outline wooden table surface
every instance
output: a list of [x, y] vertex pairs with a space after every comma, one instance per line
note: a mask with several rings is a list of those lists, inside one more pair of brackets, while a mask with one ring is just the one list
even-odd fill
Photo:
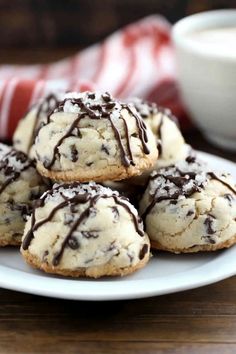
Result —
[[[84, 353], [88, 354], [99, 353], [119, 354], [160, 353], [216, 354], [231, 353], [236, 353], [236, 276], [224, 281], [205, 287], [175, 294], [138, 300], [110, 302], [84, 302], [53, 299], [31, 295], [0, 289], [0, 353]], [[226, 152], [209, 145], [199, 132], [194, 131], [186, 135], [186, 140], [196, 148], [236, 161], [236, 154]], [[26, 56], [17, 54], [14, 50], [3, 55], [1, 62], [14, 62], [16, 57], [21, 61], [35, 62], [35, 51], [29, 50]], [[74, 50], [52, 52], [47, 56], [44, 50], [45, 61], [56, 59], [67, 54], [71, 54]]]

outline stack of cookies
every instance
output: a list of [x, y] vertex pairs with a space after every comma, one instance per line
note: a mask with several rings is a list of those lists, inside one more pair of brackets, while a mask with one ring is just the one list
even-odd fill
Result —
[[[3, 167], [0, 167], [0, 207], [4, 210], [0, 239], [2, 245], [19, 244], [22, 232], [21, 254], [30, 265], [48, 272], [74, 277], [85, 276], [97, 278], [102, 276], [125, 275], [145, 266], [150, 258], [150, 248], [177, 253], [185, 252], [212, 251], [233, 245], [236, 240], [236, 192], [234, 183], [229, 175], [215, 173], [197, 158], [191, 148], [186, 144], [178, 127], [176, 119], [169, 110], [135, 99], [124, 102], [116, 100], [109, 93], [87, 92], [83, 93], [51, 94], [33, 107], [19, 124], [14, 136], [14, 149], [2, 145], [1, 150]], [[20, 223], [21, 227], [16, 227], [14, 222]], [[17, 212], [18, 220], [12, 215]], [[24, 205], [24, 213], [20, 206]]]

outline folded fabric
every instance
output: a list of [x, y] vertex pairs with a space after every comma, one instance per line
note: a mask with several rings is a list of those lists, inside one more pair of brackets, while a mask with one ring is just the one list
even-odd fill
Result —
[[180, 119], [180, 123], [186, 126], [187, 121], [178, 93], [176, 82], [176, 73], [173, 48], [171, 41], [171, 26], [164, 18], [154, 15], [127, 26], [116, 32], [103, 41], [88, 48], [71, 57], [50, 64], [24, 65], [0, 65], [0, 139], [10, 139], [19, 120], [31, 105], [35, 103], [38, 99], [51, 91], [70, 90], [77, 90], [82, 91], [94, 88], [111, 92], [114, 96], [122, 99], [130, 97], [138, 96], [170, 108]]

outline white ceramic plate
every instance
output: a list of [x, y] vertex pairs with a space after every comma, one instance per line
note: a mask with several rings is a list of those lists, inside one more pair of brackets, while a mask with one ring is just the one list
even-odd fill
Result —
[[[59, 277], [45, 274], [39, 271], [34, 270], [25, 264], [17, 249], [9, 248], [4, 248], [0, 250], [0, 286], [4, 288], [35, 294], [53, 297], [78, 300], [113, 300], [139, 298], [176, 292], [198, 287], [219, 281], [236, 274], [236, 245], [230, 249], [214, 253], [186, 255], [175, 255], [164, 253], [156, 254], [144, 269], [124, 278], [112, 278], [97, 280], [79, 280]], [[209, 164], [216, 169], [231, 172], [236, 180], [236, 164], [221, 158], [211, 155], [205, 153], [199, 152], [199, 157], [208, 161]]]

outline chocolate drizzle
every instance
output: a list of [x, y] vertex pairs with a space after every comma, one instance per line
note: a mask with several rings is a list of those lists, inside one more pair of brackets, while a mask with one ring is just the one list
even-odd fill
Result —
[[134, 98], [133, 97], [132, 102], [135, 108], [140, 115], [144, 120], [147, 119], [152, 119], [152, 117], [160, 114], [161, 115], [160, 120], [160, 122], [157, 128], [156, 134], [158, 138], [157, 144], [157, 148], [159, 152], [159, 156], [163, 155], [162, 154], [162, 132], [161, 132], [164, 121], [164, 117], [168, 118], [172, 121], [179, 127], [178, 121], [177, 119], [171, 112], [168, 108], [165, 108], [157, 105], [157, 104], [142, 100], [138, 98]]
[[43, 122], [40, 122], [40, 118], [43, 113], [46, 117], [52, 113], [56, 107], [58, 103], [58, 99], [57, 99], [56, 95], [51, 93], [52, 94], [47, 95], [43, 100], [38, 106], [35, 119], [31, 137], [29, 143], [27, 150], [27, 154], [29, 154], [29, 152], [32, 146], [39, 131], [43, 125]]
[[232, 202], [234, 198], [232, 195], [233, 194], [226, 193], [226, 195], [225, 193], [223, 197], [228, 201], [229, 206], [232, 206]]
[[132, 211], [130, 207], [130, 206], [124, 202], [128, 200], [124, 197], [119, 197], [115, 195], [113, 197], [116, 203], [124, 208], [129, 213], [133, 220], [134, 225], [137, 233], [141, 236], [144, 236], [144, 232], [143, 231], [140, 227], [140, 220]]
[[[80, 225], [93, 213], [97, 202], [101, 198], [114, 198], [115, 203], [123, 207], [130, 215], [137, 233], [142, 237], [144, 234], [140, 220], [134, 213], [126, 198], [117, 195], [117, 193], [110, 191], [109, 195], [100, 191], [100, 186], [95, 184], [90, 187], [93, 192], [88, 192], [85, 188], [82, 194], [79, 190], [73, 197], [68, 197], [63, 194], [63, 191], [59, 191], [61, 188], [63, 190], [80, 187], [78, 183], [59, 185], [48, 191], [38, 200], [38, 204], [34, 208], [31, 219], [31, 226], [22, 243], [22, 247], [25, 251], [29, 247], [31, 242], [34, 237], [34, 232], [38, 230], [44, 224], [52, 220], [57, 211], [65, 207], [70, 206], [70, 210], [74, 210], [71, 205], [85, 204], [88, 203], [83, 211], [78, 216], [78, 218], [74, 218], [73, 223], [69, 223], [70, 228], [62, 243], [58, 252], [53, 256], [53, 265], [56, 266], [58, 265], [65, 249], [68, 246], [72, 248], [75, 242], [70, 241], [75, 231], [79, 229]], [[37, 208], [45, 206], [46, 197], [55, 195], [55, 193], [60, 195], [63, 199], [63, 201], [53, 208], [46, 218], [37, 222], [35, 214]], [[87, 238], [97, 238], [99, 235], [99, 230], [94, 230], [86, 231], [84, 230], [80, 233]]]
[[[158, 196], [154, 196], [151, 202], [146, 209], [142, 215], [143, 220], [145, 220], [147, 216], [156, 204], [163, 201], [168, 200], [174, 200], [178, 199], [181, 194], [177, 192], [175, 194], [157, 197]], [[156, 189], [156, 191], [155, 194], [157, 191]]]
[[145, 124], [143, 120], [139, 118], [141, 117], [133, 111], [130, 105], [124, 105], [123, 103], [122, 108], [126, 108], [130, 113], [130, 114], [134, 116], [138, 130], [139, 138], [141, 140], [143, 148], [143, 150], [145, 154], [149, 154], [150, 152], [150, 151], [147, 145], [148, 139], [147, 133], [146, 129], [147, 129]]
[[212, 179], [216, 180], [227, 187], [229, 189], [236, 195], [236, 189], [232, 187], [229, 183], [226, 182], [215, 174], [216, 173], [210, 172], [208, 172], [209, 177]]
[[[6, 177], [5, 181], [1, 184], [0, 189], [0, 194], [5, 190], [8, 185], [15, 181], [20, 177], [21, 173], [31, 167], [35, 167], [33, 161], [29, 160], [27, 156], [22, 152], [16, 150], [12, 148], [9, 148], [8, 152], [1, 154], [0, 169], [0, 170], [4, 175]], [[17, 165], [19, 166], [15, 166], [15, 162]]]
[[145, 256], [148, 251], [148, 244], [144, 244], [141, 250], [140, 249], [139, 258], [141, 261]]
[[[69, 101], [73, 106], [77, 105], [80, 111], [77, 117], [73, 122], [67, 131], [66, 134], [61, 137], [53, 149], [53, 155], [50, 161], [43, 161], [44, 168], [51, 169], [58, 155], [60, 155], [59, 148], [66, 138], [72, 136], [76, 136], [73, 132], [77, 127], [77, 136], [81, 136], [79, 125], [80, 120], [87, 117], [91, 119], [107, 119], [110, 123], [116, 140], [119, 146], [121, 157], [121, 161], [124, 166], [128, 167], [131, 165], [135, 165], [133, 159], [127, 122], [123, 116], [122, 118], [121, 111], [125, 109], [135, 118], [139, 139], [141, 140], [144, 154], [149, 154], [150, 152], [147, 145], [148, 139], [146, 130], [146, 126], [141, 117], [133, 110], [131, 105], [114, 101], [114, 99], [107, 93], [101, 95], [101, 103], [96, 102], [96, 95], [92, 93], [87, 93], [87, 100], [79, 97], [77, 98], [72, 98], [68, 97], [58, 103], [54, 112], [63, 112], [65, 104]], [[127, 147], [127, 153], [119, 131], [115, 121], [120, 118], [123, 122]], [[51, 114], [49, 114], [46, 124], [50, 123]], [[94, 103], [88, 100], [95, 100]]]
[[130, 164], [134, 166], [135, 164], [133, 160], [132, 150], [131, 149], [129, 136], [128, 127], [126, 120], [123, 117], [122, 119], [124, 123], [125, 132], [127, 144], [128, 151], [130, 158]]
[[130, 165], [130, 161], [128, 155], [126, 154], [124, 146], [122, 142], [120, 134], [118, 130], [113, 122], [113, 121], [110, 117], [110, 122], [113, 129], [114, 134], [119, 146], [121, 154], [121, 160], [122, 164], [126, 167], [129, 167]]
[[[149, 194], [151, 201], [142, 215], [145, 221], [147, 215], [148, 215], [156, 204], [163, 201], [168, 200], [172, 202], [177, 200], [180, 196], [188, 197], [196, 192], [200, 192], [204, 186], [207, 180], [206, 174], [202, 174], [202, 178], [198, 179], [197, 176], [201, 174], [196, 172], [195, 173], [195, 169], [200, 169], [200, 164], [196, 163], [194, 158], [194, 160], [189, 157], [185, 158], [185, 166], [180, 167], [180, 165], [174, 166], [174, 165], [161, 169], [150, 176], [148, 183], [156, 183], [156, 187], [154, 193]], [[184, 170], [180, 169], [184, 167]]]
[[159, 152], [159, 156], [163, 155], [162, 154], [162, 128], [164, 121], [164, 114], [162, 113], [160, 120], [160, 121], [157, 132], [158, 140], [157, 147]]
[[61, 137], [55, 146], [53, 151], [53, 155], [52, 159], [48, 161], [44, 161], [43, 165], [44, 165], [45, 168], [50, 169], [54, 163], [56, 159], [57, 154], [59, 154], [59, 148], [65, 139], [71, 136], [74, 129], [80, 121], [81, 117], [78, 117], [72, 124], [66, 134]]
[[[150, 203], [142, 215], [145, 221], [147, 215], [148, 215], [156, 204], [167, 199], [172, 203], [182, 196], [187, 198], [193, 194], [202, 190], [210, 179], [216, 180], [224, 185], [232, 192], [236, 195], [236, 190], [229, 184], [219, 177], [213, 172], [205, 172], [203, 166], [197, 161], [195, 156], [188, 156], [185, 160], [185, 166], [183, 171], [179, 165], [179, 164], [160, 169], [159, 171], [150, 176], [148, 183], [156, 182], [156, 189], [152, 194], [149, 192]], [[212, 226], [214, 216], [208, 215], [204, 223], [206, 226], [208, 234], [214, 233]], [[228, 195], [227, 198], [229, 200]]]

